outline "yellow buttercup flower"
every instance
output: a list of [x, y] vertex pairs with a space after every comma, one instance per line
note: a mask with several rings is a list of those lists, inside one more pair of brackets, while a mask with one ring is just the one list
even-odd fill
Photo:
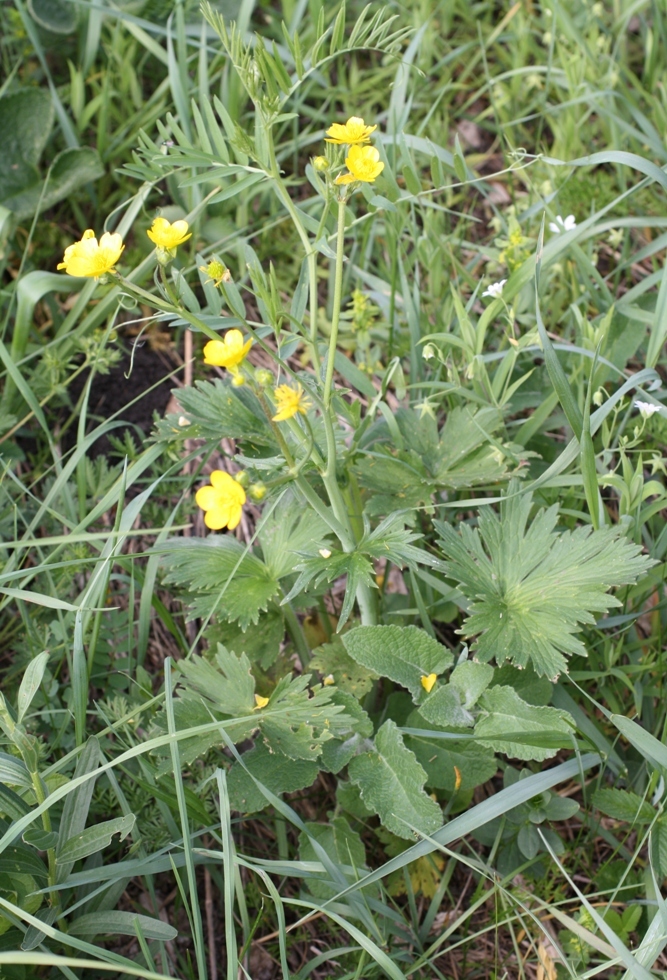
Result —
[[345, 124], [334, 123], [327, 131], [327, 137], [324, 141], [336, 144], [343, 145], [363, 144], [369, 142], [370, 136], [377, 128], [377, 125], [367, 126], [362, 118], [354, 116], [349, 118]]
[[225, 368], [233, 374], [237, 374], [239, 366], [245, 358], [252, 344], [251, 339], [244, 343], [242, 332], [236, 328], [226, 331], [223, 341], [217, 340], [209, 341], [204, 347], [204, 363]]
[[274, 391], [274, 395], [276, 402], [277, 413], [273, 417], [273, 421], [283, 421], [293, 417], [296, 413], [306, 414], [307, 409], [311, 407], [311, 403], [305, 395], [303, 389], [299, 383], [296, 389], [292, 389], [289, 385], [285, 384], [277, 387]]
[[207, 527], [213, 530], [217, 530], [227, 527], [232, 530], [238, 526], [242, 513], [242, 508], [246, 501], [245, 489], [226, 471], [216, 470], [210, 474], [211, 484], [200, 488], [195, 495], [196, 504], [205, 511], [204, 521]]
[[64, 254], [64, 261], [57, 266], [58, 270], [65, 269], [67, 274], [77, 277], [93, 277], [98, 278], [107, 273], [112, 271], [124, 248], [121, 236], [116, 233], [104, 233], [98, 243], [93, 230], [89, 229], [83, 233], [81, 240], [67, 247]]
[[190, 238], [192, 233], [188, 233], [189, 226], [187, 221], [183, 220], [178, 220], [172, 223], [163, 217], [156, 217], [153, 222], [151, 229], [147, 230], [147, 234], [150, 240], [159, 248], [167, 250], [174, 249]]
[[257, 694], [254, 695], [256, 704], [254, 710], [258, 710], [263, 708], [268, 704], [270, 699]]
[[336, 184], [349, 184], [355, 181], [372, 183], [384, 169], [384, 163], [379, 160], [379, 151], [373, 146], [352, 145], [345, 161], [349, 173], [340, 175], [336, 178]]
[[431, 673], [430, 675], [421, 675], [421, 683], [426, 692], [430, 693], [434, 686], [437, 680], [437, 674]]

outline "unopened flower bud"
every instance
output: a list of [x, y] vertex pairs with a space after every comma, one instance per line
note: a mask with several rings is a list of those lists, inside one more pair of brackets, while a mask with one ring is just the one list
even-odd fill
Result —
[[251, 499], [257, 502], [263, 500], [266, 495], [267, 490], [265, 485], [261, 482], [258, 482], [251, 485], [248, 490], [248, 493]]
[[329, 170], [330, 166], [329, 162], [326, 157], [320, 155], [313, 158], [312, 163], [314, 169], [319, 172], [325, 172]]
[[237, 373], [232, 376], [231, 384], [236, 387], [241, 387], [246, 383], [243, 374]]
[[255, 380], [260, 387], [273, 386], [275, 379], [273, 373], [266, 369], [258, 369], [255, 374]]
[[422, 356], [424, 360], [429, 360], [433, 358], [436, 354], [436, 349], [433, 344], [428, 343], [424, 347], [422, 352]]
[[235, 474], [234, 478], [237, 483], [245, 489], [248, 488], [250, 480], [247, 471], [240, 471]]

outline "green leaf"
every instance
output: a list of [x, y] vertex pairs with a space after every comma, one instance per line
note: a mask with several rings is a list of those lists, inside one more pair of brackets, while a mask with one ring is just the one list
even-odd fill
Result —
[[0, 98], [0, 130], [3, 134], [3, 166], [0, 175], [0, 200], [12, 194], [15, 187], [23, 185], [24, 179], [21, 173], [21, 167], [36, 168], [51, 131], [55, 115], [52, 99], [45, 88], [36, 87], [16, 91]]
[[[57, 852], [57, 883], [62, 883], [68, 876], [72, 868], [72, 862], [62, 861], [62, 850], [68, 839], [75, 839], [85, 828], [95, 783], [95, 778], [89, 778], [65, 797], [60, 825]], [[75, 779], [95, 771], [98, 767], [100, 759], [99, 743], [95, 736], [91, 736], [81, 750], [74, 774]]]
[[261, 612], [265, 612], [270, 602], [280, 591], [279, 583], [260, 559], [249, 551], [231, 535], [212, 535], [204, 539], [171, 539], [154, 549], [163, 556], [163, 563], [167, 569], [166, 582], [186, 586], [195, 595], [192, 607], [192, 618], [206, 618], [214, 612], [230, 621], [237, 621], [244, 631], [251, 623], [257, 624]]
[[36, 848], [42, 851], [48, 850], [53, 848], [57, 845], [60, 835], [56, 832], [50, 832], [38, 827], [32, 827], [25, 831], [22, 837], [23, 842]]
[[332, 702], [341, 705], [352, 722], [349, 730], [344, 733], [340, 733], [341, 737], [332, 739], [324, 743], [322, 748], [321, 761], [322, 766], [332, 773], [338, 773], [356, 755], [368, 747], [367, 740], [372, 736], [374, 727], [370, 717], [353, 695], [347, 692], [334, 689], [332, 696]]
[[151, 917], [130, 912], [105, 910], [84, 915], [69, 923], [68, 934], [83, 939], [91, 939], [100, 934], [135, 936], [140, 933], [145, 939], [166, 942], [172, 941], [178, 936], [178, 932], [173, 926]]
[[245, 653], [252, 665], [256, 664], [263, 670], [267, 670], [277, 659], [285, 634], [285, 622], [281, 611], [271, 604], [267, 612], [259, 615], [257, 624], [253, 629], [243, 630], [238, 623], [219, 621], [209, 626], [204, 635], [210, 648], [215, 648], [218, 643], [238, 655]]
[[30, 812], [30, 808], [24, 799], [0, 781], [0, 813], [5, 814], [12, 821], [18, 820]]
[[33, 699], [41, 684], [48, 660], [50, 655], [48, 651], [44, 651], [36, 657], [28, 664], [21, 682], [17, 698], [17, 721], [21, 722]]
[[349, 766], [349, 776], [351, 781], [359, 786], [361, 797], [365, 805], [377, 813], [384, 826], [399, 837], [414, 839], [414, 829], [430, 835], [442, 825], [442, 815], [439, 805], [424, 792], [423, 787], [426, 780], [426, 774], [413, 753], [405, 747], [402, 737], [395, 723], [388, 719], [378, 731], [375, 740], [375, 751], [354, 757]]
[[492, 483], [507, 478], [516, 447], [507, 447], [507, 451], [491, 437], [502, 423], [502, 415], [494, 408], [473, 409], [458, 406], [449, 413], [445, 424], [439, 434], [433, 420], [427, 416], [421, 417], [414, 409], [401, 409], [396, 413], [395, 422], [403, 439], [403, 446], [397, 446], [395, 438], [386, 422], [378, 423], [371, 431], [373, 452], [357, 462], [356, 469], [361, 485], [374, 492], [367, 508], [370, 513], [385, 513], [426, 503], [437, 489], [457, 489]]
[[20, 759], [2, 752], [0, 752], [0, 782], [8, 783], [12, 785], [16, 785], [26, 788], [32, 788], [32, 781], [25, 765]]
[[[550, 707], [537, 707], [524, 702], [511, 687], [492, 687], [483, 694], [480, 704], [482, 711], [475, 728], [475, 734], [481, 742], [510, 757], [525, 760], [543, 761], [554, 756], [559, 748], [570, 744], [575, 725], [569, 713]], [[527, 741], [512, 741], [512, 735], [525, 735]]]
[[258, 536], [266, 566], [273, 577], [277, 580], [293, 573], [303, 556], [314, 556], [325, 546], [326, 538], [330, 531], [323, 519], [296, 497], [292, 492], [288, 492], [281, 499], [268, 518], [263, 522]]
[[456, 686], [448, 685], [438, 685], [420, 706], [420, 713], [432, 724], [446, 728], [452, 727], [457, 728], [471, 728], [475, 722], [475, 715], [464, 706], [462, 692]]
[[173, 393], [183, 411], [183, 415], [192, 422], [192, 428], [188, 428], [188, 436], [201, 437], [217, 442], [224, 438], [247, 440], [252, 444], [274, 447], [276, 454], [278, 449], [268, 422], [259, 402], [253, 394], [245, 389], [233, 387], [230, 382], [217, 379], [212, 382], [196, 381], [195, 386], [176, 389]]
[[62, 847], [58, 856], [58, 861], [64, 864], [71, 863], [84, 858], [101, 850], [110, 844], [113, 836], [118, 835], [120, 840], [124, 840], [132, 830], [137, 819], [132, 813], [122, 817], [112, 819], [88, 828], [75, 836], [68, 839]]
[[[486, 782], [496, 774], [498, 766], [493, 749], [477, 742], [410, 736], [405, 735], [405, 743], [413, 752], [427, 774], [427, 786], [446, 790], [452, 794], [456, 789], [457, 769], [460, 776], [459, 793], [469, 791]], [[410, 727], [419, 728], [427, 728], [425, 724], [419, 721], [416, 713], [410, 719]]]
[[[299, 836], [299, 852], [300, 860], [306, 862], [320, 862], [320, 857], [313, 845], [313, 840], [320, 844], [332, 860], [350, 880], [354, 880], [367, 870], [365, 863], [366, 856], [364, 845], [358, 834], [352, 828], [344, 816], [336, 816], [327, 824], [308, 822], [304, 823], [304, 829]], [[340, 891], [340, 885], [326, 883], [327, 875], [324, 871], [320, 877], [309, 877], [304, 880], [308, 889], [317, 899], [330, 899]]]
[[46, 880], [48, 876], [48, 871], [44, 863], [31, 847], [18, 844], [4, 849], [0, 856], [0, 874], [13, 874], [23, 872]]
[[374, 680], [379, 676], [367, 667], [359, 664], [348, 655], [341, 637], [337, 635], [332, 638], [332, 643], [324, 644], [314, 650], [309, 666], [317, 671], [324, 677], [333, 676], [335, 686], [342, 691], [348, 692], [359, 700], [370, 691]]
[[72, 34], [77, 28], [77, 6], [69, 0], [28, 0], [28, 9], [35, 20], [45, 29], [58, 34]]
[[216, 710], [233, 718], [252, 713], [254, 707], [255, 681], [251, 673], [251, 666], [245, 653], [237, 657], [219, 644], [213, 663], [195, 654], [188, 660], [179, 661], [176, 666], [184, 678], [182, 686], [190, 694], [196, 694], [213, 704]]
[[458, 689], [462, 696], [462, 704], [468, 710], [475, 705], [482, 694], [490, 684], [494, 676], [494, 670], [491, 666], [473, 661], [464, 661], [456, 666], [452, 672], [449, 681], [451, 685]]
[[592, 799], [593, 805], [603, 813], [615, 819], [627, 822], [633, 825], [637, 823], [650, 823], [655, 819], [656, 811], [650, 804], [640, 796], [630, 791], [613, 788], [605, 788], [595, 792]]
[[347, 577], [345, 596], [339, 615], [338, 630], [342, 628], [351, 613], [357, 591], [361, 584], [375, 588], [374, 568], [370, 560], [358, 551], [348, 553], [344, 552], [333, 553], [327, 559], [319, 555], [300, 562], [293, 568], [300, 574], [288, 596], [283, 600], [284, 604], [311, 588], [318, 589], [324, 584], [328, 584], [343, 576]]
[[[45, 189], [44, 185], [47, 175], [42, 176], [33, 168], [24, 169], [23, 178], [20, 184], [16, 183], [13, 188], [5, 188], [10, 191], [0, 198], [0, 203], [14, 212], [17, 219], [21, 220], [33, 215], [38, 210], [43, 211], [87, 184], [99, 179], [104, 173], [104, 167], [97, 151], [87, 147], [64, 149], [53, 159]], [[2, 182], [0, 182], [0, 195], [2, 195]]]
[[277, 795], [286, 792], [292, 792], [311, 786], [318, 774], [319, 768], [318, 762], [290, 758], [278, 752], [272, 752], [263, 744], [259, 743], [241, 756], [242, 760], [248, 771], [238, 762], [234, 763], [228, 773], [227, 780], [231, 809], [247, 814], [263, 810], [268, 804], [267, 800], [255, 783], [253, 776], [271, 792]]
[[447, 561], [448, 573], [471, 601], [471, 613], [461, 632], [467, 637], [479, 635], [473, 646], [477, 658], [485, 663], [494, 657], [500, 666], [507, 660], [522, 668], [531, 660], [537, 673], [554, 678], [567, 667], [566, 655], [587, 653], [577, 634], [583, 624], [593, 624], [599, 614], [620, 603], [606, 591], [612, 587], [634, 583], [654, 562], [641, 554], [641, 548], [624, 537], [622, 528], [615, 526], [593, 531], [589, 526], [557, 533], [558, 508], [538, 511], [529, 526], [532, 494], [518, 495], [518, 484], [512, 483], [498, 516], [488, 507], [481, 510], [477, 529], [463, 523], [458, 533], [446, 523], [436, 522]]
[[653, 832], [657, 845], [657, 855], [659, 867], [659, 875], [663, 878], [667, 877], [667, 820], [663, 817], [658, 820]]
[[309, 693], [307, 686], [310, 675], [293, 678], [289, 675], [280, 680], [269, 700], [269, 704], [257, 712], [258, 724], [267, 747], [272, 751], [280, 752], [294, 759], [314, 760], [320, 755], [323, 743], [341, 733], [350, 732], [354, 720], [344, 713], [344, 706], [332, 703], [333, 690], [319, 686]]
[[406, 687], [417, 701], [425, 692], [420, 679], [432, 673], [440, 674], [453, 662], [453, 654], [420, 628], [413, 626], [402, 627], [391, 625], [387, 626], [362, 626], [352, 630], [342, 636], [342, 641], [349, 655], [359, 664]]

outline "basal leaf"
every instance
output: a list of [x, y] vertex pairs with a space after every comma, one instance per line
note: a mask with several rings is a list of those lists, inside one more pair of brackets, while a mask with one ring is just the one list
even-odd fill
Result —
[[656, 815], [654, 808], [640, 796], [630, 791], [613, 788], [604, 788], [595, 792], [592, 799], [593, 805], [603, 813], [615, 819], [627, 822], [631, 824], [640, 823], [651, 823]]
[[[550, 707], [536, 707], [522, 700], [512, 688], [500, 686], [487, 689], [480, 701], [481, 714], [475, 727], [475, 734], [483, 745], [487, 745], [497, 751], [516, 759], [543, 761], [554, 756], [559, 748], [568, 745], [575, 726], [571, 716], [566, 712]], [[512, 741], [512, 735], [526, 736], [520, 741]]]
[[373, 682], [379, 676], [371, 670], [352, 659], [347, 652], [340, 636], [336, 635], [332, 639], [331, 643], [324, 644], [314, 650], [310, 663], [310, 667], [316, 670], [324, 677], [332, 677], [337, 688], [351, 694], [359, 700], [371, 689]]
[[412, 840], [415, 836], [412, 827], [426, 834], [433, 834], [442, 824], [442, 814], [439, 805], [426, 794], [423, 788], [427, 776], [413, 753], [405, 747], [401, 734], [394, 722], [388, 720], [379, 729], [375, 738], [375, 750], [355, 757], [349, 765], [350, 780], [358, 785], [363, 803], [377, 813], [384, 826], [399, 837]]
[[465, 696], [460, 689], [450, 684], [436, 686], [420, 706], [420, 713], [432, 724], [443, 727], [470, 728], [475, 724], [475, 715], [465, 707], [463, 702]]
[[[304, 825], [306, 829], [299, 834], [299, 856], [302, 861], [319, 862], [320, 858], [312, 843], [313, 839], [323, 847], [331, 858], [340, 869], [349, 868], [348, 876], [353, 880], [367, 870], [365, 863], [365, 848], [359, 836], [352, 828], [344, 816], [336, 816], [325, 825], [307, 821]], [[307, 888], [316, 897], [322, 899], [331, 898], [340, 891], [340, 885], [326, 882], [327, 875], [324, 871], [319, 878], [311, 877], [306, 879]]]
[[269, 790], [276, 795], [286, 792], [292, 792], [310, 786], [316, 778], [319, 771], [319, 765], [313, 761], [292, 759], [277, 752], [270, 752], [266, 745], [259, 743], [241, 756], [248, 771], [238, 762], [234, 763], [228, 773], [227, 782], [231, 808], [246, 814], [262, 811], [268, 804], [266, 799], [252, 777], [256, 778]]
[[251, 673], [251, 667], [247, 657], [243, 653], [238, 657], [226, 650], [222, 645], [219, 645], [213, 662], [196, 655], [187, 660], [178, 661], [177, 667], [184, 678], [184, 685], [188, 692], [197, 694], [210, 702], [215, 709], [223, 714], [234, 717], [250, 714], [255, 707], [255, 681]]
[[[486, 782], [493, 777], [498, 770], [498, 766], [493, 749], [476, 741], [447, 739], [411, 736], [405, 735], [405, 744], [414, 754], [427, 773], [426, 785], [430, 787], [443, 789], [451, 793], [455, 791], [467, 792]], [[428, 725], [420, 718], [421, 712], [414, 712], [409, 721], [409, 727], [427, 729]]]
[[577, 634], [584, 624], [594, 624], [597, 615], [620, 603], [607, 591], [616, 586], [634, 583], [654, 562], [641, 554], [641, 548], [624, 537], [622, 527], [606, 527], [596, 531], [587, 526], [557, 533], [558, 508], [540, 510], [529, 524], [532, 494], [518, 495], [518, 484], [512, 484], [498, 516], [488, 507], [480, 509], [478, 529], [462, 524], [458, 533], [449, 525], [437, 522], [449, 574], [471, 602], [471, 613], [461, 631], [466, 637], [477, 637], [473, 645], [477, 659], [486, 662], [494, 658], [500, 666], [507, 660], [522, 668], [531, 661], [537, 673], [553, 679], [567, 667], [566, 655], [585, 654], [585, 647]]
[[268, 518], [263, 521], [259, 535], [259, 539], [265, 563], [271, 575], [277, 580], [293, 573], [304, 556], [315, 556], [324, 547], [330, 531], [323, 519], [307, 506], [291, 492], [286, 492]]
[[421, 678], [432, 673], [440, 674], [453, 662], [453, 654], [420, 628], [413, 626], [402, 627], [390, 625], [386, 626], [361, 626], [350, 631], [342, 636], [342, 641], [349, 655], [359, 664], [406, 687], [416, 701], [425, 694]]
[[261, 559], [250, 552], [231, 535], [211, 535], [207, 538], [170, 539], [155, 550], [163, 556], [163, 564], [167, 569], [166, 582], [186, 586], [194, 595], [192, 616], [208, 616], [214, 611], [231, 622], [238, 622], [243, 630], [251, 623], [257, 623], [260, 613], [266, 611], [270, 602], [280, 591], [279, 583]]
[[145, 939], [169, 942], [177, 937], [178, 931], [171, 925], [153, 917], [138, 914], [133, 912], [105, 910], [84, 915], [71, 922], [69, 929], [69, 934], [84, 939], [91, 939], [100, 934], [111, 935], [123, 935], [135, 937], [139, 930]]
[[119, 839], [123, 840], [132, 830], [137, 819], [132, 813], [122, 817], [112, 819], [89, 827], [67, 840], [59, 851], [58, 862], [64, 864], [68, 864], [87, 857], [108, 846], [115, 835], [119, 835]]

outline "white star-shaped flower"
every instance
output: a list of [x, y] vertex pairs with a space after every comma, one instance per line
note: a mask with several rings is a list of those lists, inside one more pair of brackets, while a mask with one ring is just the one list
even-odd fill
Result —
[[660, 406], [637, 399], [634, 402], [634, 407], [638, 409], [641, 415], [644, 419], [648, 419], [655, 413], [660, 411]]
[[487, 288], [482, 294], [483, 297], [489, 296], [495, 299], [502, 295], [503, 287], [507, 280], [503, 279], [495, 283], [491, 283]]
[[548, 228], [551, 232], [556, 234], [573, 230], [577, 227], [576, 221], [574, 215], [571, 214], [563, 218], [558, 214], [554, 222], [549, 222]]

